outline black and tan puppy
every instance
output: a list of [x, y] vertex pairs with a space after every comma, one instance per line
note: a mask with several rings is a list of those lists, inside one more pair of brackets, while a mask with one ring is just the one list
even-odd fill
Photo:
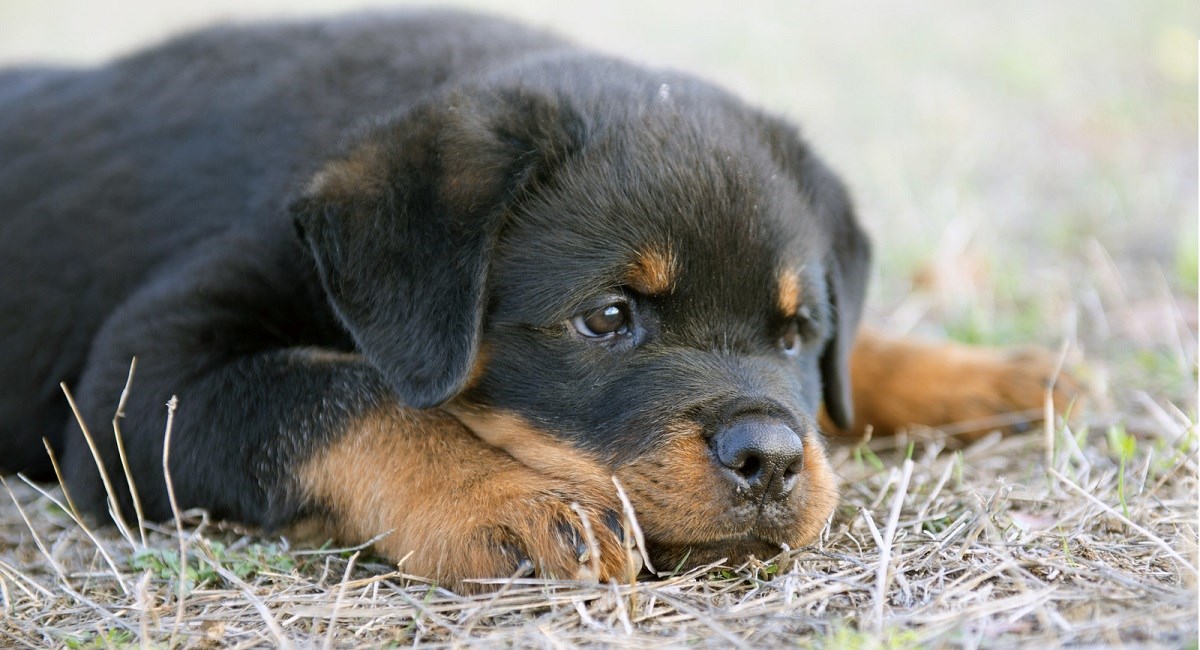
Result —
[[57, 451], [74, 501], [103, 514], [107, 499], [95, 461], [57, 386], [72, 385], [122, 509], [132, 508], [112, 432], [107, 430], [133, 356], [139, 361], [123, 424], [124, 444], [146, 514], [170, 518], [161, 465], [167, 400], [178, 394], [170, 470], [181, 506], [271, 529], [304, 523], [347, 543], [383, 536], [376, 549], [410, 569], [446, 580], [509, 575], [527, 563], [541, 576], [577, 577], [591, 564], [579, 512], [586, 514], [599, 546], [601, 579], [628, 573], [613, 474], [622, 482], [639, 516], [652, 558], [664, 564], [770, 554], [814, 540], [837, 500], [817, 423], [821, 406], [838, 428], [869, 422], [883, 428], [1038, 406], [1047, 363], [869, 337], [852, 353], [868, 270], [868, 249], [843, 185], [787, 125], [690, 76], [628, 65], [510, 23], [462, 14], [428, 13], [203, 31], [95, 70], [11, 70], [0, 77], [0, 457], [5, 469], [50, 475], [42, 437]]

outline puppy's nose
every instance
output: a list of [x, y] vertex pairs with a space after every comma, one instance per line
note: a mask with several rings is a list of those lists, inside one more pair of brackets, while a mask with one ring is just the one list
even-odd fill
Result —
[[715, 453], [719, 462], [734, 472], [739, 482], [744, 481], [756, 496], [762, 496], [766, 490], [769, 498], [779, 498], [789, 493], [796, 483], [795, 476], [801, 469], [803, 447], [801, 437], [787, 425], [777, 420], [761, 419], [744, 419], [735, 422], [718, 433], [714, 440]]

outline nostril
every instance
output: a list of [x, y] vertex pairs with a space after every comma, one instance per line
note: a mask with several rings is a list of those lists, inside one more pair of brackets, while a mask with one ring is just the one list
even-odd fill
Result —
[[749, 455], [744, 461], [742, 465], [736, 470], [740, 475], [749, 480], [754, 478], [760, 471], [762, 464], [758, 456], [754, 455]]
[[795, 458], [791, 463], [784, 468], [783, 474], [783, 478], [785, 481], [799, 474], [803, 467], [802, 458]]

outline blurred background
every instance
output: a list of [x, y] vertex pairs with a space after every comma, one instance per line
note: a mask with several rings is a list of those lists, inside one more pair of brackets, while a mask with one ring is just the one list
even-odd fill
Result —
[[[1127, 404], [1141, 395], [1186, 404], [1194, 411], [1197, 262], [1197, 46], [1200, 5], [1193, 0], [960, 2], [723, 1], [570, 3], [547, 0], [473, 1], [447, 3], [502, 14], [559, 31], [595, 48], [649, 64], [687, 70], [729, 87], [749, 100], [791, 118], [851, 185], [878, 252], [871, 311], [888, 327], [987, 343], [1070, 341], [1085, 362], [1080, 370], [1105, 399]], [[202, 24], [333, 13], [383, 4], [302, 0], [255, 2], [220, 0], [197, 3], [0, 0], [0, 63], [47, 62], [89, 66]]]

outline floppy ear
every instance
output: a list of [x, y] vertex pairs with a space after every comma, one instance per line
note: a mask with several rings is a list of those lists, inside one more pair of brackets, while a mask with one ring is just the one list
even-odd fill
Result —
[[850, 358], [864, 303], [869, 272], [870, 244], [857, 222], [848, 198], [841, 189], [842, 199], [825, 209], [833, 208], [831, 223], [833, 234], [829, 255], [825, 262], [830, 298], [833, 309], [835, 328], [834, 335], [821, 355], [820, 364], [823, 381], [823, 397], [826, 411], [834, 423], [842, 430], [851, 430], [854, 413], [850, 372]]
[[870, 265], [870, 244], [859, 224], [848, 192], [839, 178], [815, 155], [793, 127], [776, 119], [763, 116], [766, 140], [774, 156], [795, 178], [828, 239], [824, 243], [828, 254], [823, 261], [834, 318], [834, 333], [820, 357], [824, 407], [831, 420], [841, 429], [849, 430], [853, 423], [854, 411], [850, 373], [850, 357], [864, 304]]
[[485, 304], [489, 260], [510, 204], [573, 149], [580, 129], [574, 116], [549, 97], [520, 91], [501, 93], [451, 93], [409, 109], [397, 118], [371, 128], [348, 153], [329, 162], [290, 209], [298, 230], [313, 255], [325, 290], [333, 308], [368, 361], [378, 368], [405, 405], [422, 408], [440, 404], [461, 390], [476, 359]]

